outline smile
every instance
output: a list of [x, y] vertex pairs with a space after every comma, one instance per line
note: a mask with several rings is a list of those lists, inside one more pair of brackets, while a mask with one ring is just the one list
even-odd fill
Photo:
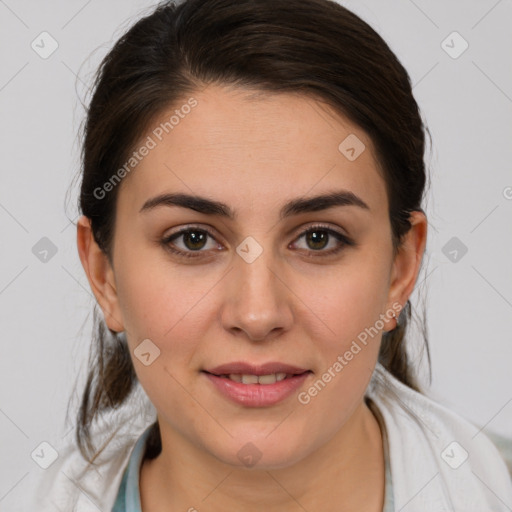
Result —
[[299, 374], [289, 374], [282, 372], [261, 375], [247, 374], [232, 374], [216, 375], [202, 370], [201, 374], [205, 376], [208, 380], [220, 394], [221, 396], [246, 407], [266, 407], [278, 404], [295, 393], [299, 391], [304, 382], [313, 373], [309, 370]]

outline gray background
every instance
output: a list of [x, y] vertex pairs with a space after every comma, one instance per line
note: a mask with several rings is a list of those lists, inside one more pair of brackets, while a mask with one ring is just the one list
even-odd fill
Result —
[[[70, 186], [78, 170], [79, 147], [77, 133], [84, 111], [81, 104], [97, 64], [137, 15], [155, 2], [130, 0], [46, 1], [0, 0], [0, 138], [2, 145], [0, 168], [0, 223], [1, 235], [0, 308], [3, 352], [0, 361], [0, 510], [12, 510], [19, 497], [29, 492], [31, 477], [42, 471], [29, 456], [42, 441], [55, 442], [70, 434], [72, 422], [64, 423], [67, 404], [77, 375], [83, 372], [89, 340], [93, 299], [76, 251], [75, 230], [77, 186]], [[426, 207], [431, 225], [419, 288], [426, 298], [434, 380], [429, 394], [484, 429], [512, 437], [512, 349], [510, 325], [512, 310], [512, 193], [511, 150], [512, 70], [510, 63], [512, 35], [512, 2], [508, 0], [455, 1], [369, 0], [343, 3], [372, 25], [391, 46], [410, 74], [416, 96], [433, 136], [432, 155], [426, 157], [431, 170], [432, 183]], [[49, 32], [59, 45], [52, 55], [44, 60], [30, 46], [43, 30]], [[447, 54], [440, 44], [455, 30], [469, 43], [469, 48], [456, 59]], [[56, 246], [57, 254], [42, 263], [31, 250], [45, 236]], [[461, 41], [447, 39], [454, 52], [461, 48]], [[463, 244], [469, 250], [463, 254], [453, 244]], [[458, 261], [452, 261], [454, 247], [458, 252]], [[413, 303], [418, 305], [418, 293], [413, 293]], [[71, 187], [67, 207], [64, 198]]]

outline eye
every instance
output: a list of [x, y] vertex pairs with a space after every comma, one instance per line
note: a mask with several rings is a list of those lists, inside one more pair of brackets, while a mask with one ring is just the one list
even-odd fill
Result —
[[161, 242], [166, 248], [173, 253], [186, 257], [197, 257], [202, 255], [200, 254], [194, 254], [208, 251], [219, 247], [219, 244], [213, 242], [215, 239], [212, 233], [203, 228], [189, 227], [181, 229], [177, 232], [167, 236]]
[[321, 253], [319, 254], [311, 254], [314, 256], [326, 256], [337, 253], [342, 250], [345, 246], [353, 246], [354, 242], [341, 233], [331, 228], [321, 225], [317, 225], [309, 228], [300, 235], [296, 240], [301, 240], [302, 238], [304, 242], [301, 248], [295, 241], [293, 245], [298, 245], [299, 249], [308, 251], [311, 253]]

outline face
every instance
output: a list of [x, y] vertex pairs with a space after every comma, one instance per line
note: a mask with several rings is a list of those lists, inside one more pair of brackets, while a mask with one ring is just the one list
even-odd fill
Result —
[[[243, 450], [260, 454], [260, 467], [277, 468], [297, 462], [323, 445], [345, 426], [360, 406], [377, 359], [382, 332], [394, 327], [391, 312], [398, 296], [393, 295], [394, 263], [385, 184], [379, 172], [370, 140], [363, 131], [313, 99], [291, 94], [253, 96], [247, 91], [210, 86], [193, 95], [198, 104], [191, 109], [175, 106], [159, 118], [141, 141], [153, 146], [119, 186], [113, 252], [114, 312], [126, 333], [137, 376], [157, 410], [162, 431], [188, 442], [200, 452], [230, 464], [241, 465]], [[272, 384], [244, 384], [216, 375], [250, 373], [288, 374], [287, 378]], [[340, 151], [339, 146], [351, 134], [366, 146], [355, 160], [351, 151]], [[168, 134], [157, 129], [178, 109], [183, 114]], [[178, 200], [167, 193], [201, 197], [204, 201]], [[239, 362], [255, 367], [221, 369], [217, 366]], [[279, 363], [271, 368], [256, 368], [267, 363]], [[147, 354], [139, 360], [137, 349]]]

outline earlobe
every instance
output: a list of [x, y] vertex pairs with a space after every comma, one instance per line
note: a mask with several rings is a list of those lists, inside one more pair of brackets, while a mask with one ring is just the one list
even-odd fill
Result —
[[426, 245], [427, 233], [427, 220], [425, 214], [420, 211], [413, 211], [410, 215], [411, 228], [405, 236], [403, 242], [396, 255], [394, 260], [388, 297], [388, 307], [391, 308], [394, 303], [398, 303], [403, 307], [409, 298], [414, 288], [421, 265], [422, 260]]
[[90, 223], [90, 219], [85, 216], [81, 216], [78, 220], [77, 225], [77, 246], [81, 262], [88, 279], [91, 288], [104, 314], [105, 320], [110, 330], [120, 332], [124, 330], [121, 313], [118, 300], [113, 271], [112, 267], [107, 256], [100, 248], [94, 239]]

